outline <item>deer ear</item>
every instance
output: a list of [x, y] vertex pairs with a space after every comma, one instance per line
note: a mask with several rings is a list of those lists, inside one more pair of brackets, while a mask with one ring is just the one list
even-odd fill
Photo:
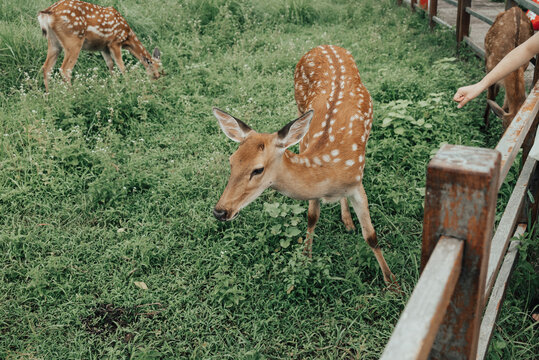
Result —
[[312, 109], [302, 115], [298, 118], [290, 122], [277, 132], [278, 137], [278, 141], [277, 146], [287, 148], [298, 143], [304, 137], [308, 130], [314, 113]]
[[228, 138], [236, 142], [242, 142], [247, 136], [249, 132], [253, 131], [250, 127], [240, 120], [215, 107], [213, 109], [213, 114], [217, 119], [222, 130]]
[[160, 60], [161, 56], [161, 52], [160, 51], [156, 46], [153, 51], [152, 57], [157, 60]]

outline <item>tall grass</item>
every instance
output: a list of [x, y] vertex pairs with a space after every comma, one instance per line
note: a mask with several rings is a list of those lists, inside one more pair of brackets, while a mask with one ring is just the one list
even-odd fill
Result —
[[[147, 48], [160, 47], [167, 76], [152, 82], [130, 55], [124, 54], [129, 69], [126, 75], [109, 75], [100, 54], [82, 53], [74, 70], [73, 86], [64, 85], [55, 71], [50, 93], [45, 95], [40, 68], [47, 54], [35, 14], [51, 4], [42, 0], [22, 2], [7, 0], [0, 7], [0, 358], [246, 358], [378, 358], [407, 299], [386, 292], [376, 261], [360, 234], [347, 234], [339, 220], [339, 207], [333, 204], [323, 206], [311, 261], [301, 256], [300, 234], [285, 238], [275, 230], [284, 226], [305, 231], [305, 205], [268, 190], [232, 223], [218, 223], [210, 213], [228, 179], [228, 157], [237, 146], [221, 134], [210, 109], [216, 105], [239, 117], [259, 131], [275, 131], [296, 115], [293, 93], [293, 69], [301, 56], [316, 45], [331, 43], [350, 49], [374, 101], [375, 121], [367, 151], [367, 164], [364, 184], [369, 197], [372, 218], [391, 269], [408, 295], [418, 279], [423, 197], [426, 164], [442, 142], [478, 146], [492, 146], [501, 129], [498, 123], [487, 136], [480, 131], [482, 106], [479, 100], [457, 111], [450, 98], [457, 87], [482, 77], [482, 64], [467, 51], [455, 60], [453, 35], [442, 30], [429, 34], [422, 18], [394, 5], [394, 1], [314, 1], [292, 0], [267, 1], [201, 0], [146, 2], [132, 0], [99, 2], [119, 9]], [[499, 323], [489, 358], [532, 359], [537, 351], [537, 330], [529, 319], [538, 283], [532, 268], [537, 240], [528, 239]], [[514, 184], [514, 173], [500, 196], [500, 209]]]

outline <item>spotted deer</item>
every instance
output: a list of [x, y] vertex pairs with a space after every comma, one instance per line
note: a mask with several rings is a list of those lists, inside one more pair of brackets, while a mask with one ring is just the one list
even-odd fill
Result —
[[[515, 6], [510, 9], [499, 14], [485, 36], [485, 53], [486, 71], [489, 72], [512, 50], [524, 42], [533, 35], [533, 27], [530, 21], [525, 14], [519, 7]], [[504, 130], [507, 128], [519, 110], [526, 98], [525, 92], [524, 73], [528, 65], [528, 63], [510, 74], [499, 83], [489, 87], [487, 93], [487, 103], [484, 116], [485, 126], [488, 127], [490, 109], [492, 109], [497, 116], [501, 118]], [[500, 84], [505, 87], [505, 95], [503, 107], [500, 107], [496, 102], [496, 97], [499, 91]]]
[[60, 0], [38, 14], [38, 18], [43, 34], [47, 38], [48, 44], [47, 58], [43, 66], [44, 80], [45, 86], [48, 91], [48, 77], [62, 49], [65, 51], [64, 59], [60, 69], [65, 80], [69, 83], [71, 78], [71, 73], [81, 50], [100, 51], [110, 71], [114, 70], [113, 59], [122, 73], [126, 70], [122, 59], [121, 48], [126, 49], [144, 65], [149, 75], [156, 79], [161, 75], [159, 71], [161, 65], [159, 49], [155, 48], [152, 56], [147, 51], [124, 19], [117, 10], [111, 7], [103, 7], [90, 3], [74, 0]]
[[[376, 233], [371, 223], [366, 193], [362, 184], [365, 162], [365, 150], [372, 123], [373, 114], [370, 94], [362, 83], [354, 60], [349, 51], [336, 46], [327, 45], [314, 48], [302, 57], [294, 70], [295, 98], [300, 116], [275, 133], [258, 133], [240, 120], [214, 107], [213, 112], [224, 134], [234, 141], [240, 143], [236, 152], [230, 156], [231, 174], [227, 185], [213, 211], [214, 216], [221, 221], [233, 220], [239, 211], [253, 201], [267, 188], [272, 188], [285, 195], [296, 199], [309, 201], [307, 233], [304, 252], [311, 257], [314, 230], [320, 215], [320, 201], [340, 201], [343, 220], [348, 230], [354, 229], [347, 200], [349, 199], [359, 219], [363, 236], [373, 252], [381, 268], [385, 282], [394, 289], [398, 288], [395, 277], [389, 269], [378, 243]], [[286, 149], [300, 142], [299, 155]]]

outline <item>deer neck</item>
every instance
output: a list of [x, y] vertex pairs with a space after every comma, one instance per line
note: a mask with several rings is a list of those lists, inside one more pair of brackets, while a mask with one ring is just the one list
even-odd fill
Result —
[[296, 154], [290, 151], [286, 150], [282, 157], [280, 162], [276, 168], [276, 177], [270, 187], [285, 195], [298, 200], [307, 200], [332, 197], [335, 190], [335, 183], [333, 180], [335, 173], [332, 164], [319, 157], [305, 154]]

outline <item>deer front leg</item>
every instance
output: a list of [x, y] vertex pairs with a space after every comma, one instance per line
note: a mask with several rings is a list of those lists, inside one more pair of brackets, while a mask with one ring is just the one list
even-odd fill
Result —
[[369, 210], [367, 197], [362, 183], [350, 197], [350, 200], [358, 218], [360, 223], [363, 237], [373, 252], [382, 271], [384, 280], [387, 285], [389, 285], [390, 289], [398, 292], [400, 289], [397, 283], [396, 278], [390, 270], [384, 258], [381, 250], [378, 244], [376, 233], [372, 225]]
[[43, 70], [44, 82], [47, 93], [48, 91], [48, 79], [53, 68], [62, 49], [60, 44], [56, 41], [55, 41], [50, 37], [53, 35], [49, 35], [47, 39], [48, 41], [48, 46], [47, 57], [45, 62], [43, 66]]
[[123, 75], [125, 72], [125, 66], [122, 59], [121, 46], [122, 45], [116, 44], [111, 44], [108, 49], [110, 50], [110, 53], [114, 61], [122, 73]]
[[101, 52], [102, 55], [111, 74], [112, 75], [113, 73], [114, 63], [109, 50], [108, 48], [102, 51]]
[[308, 215], [308, 224], [306, 240], [305, 241], [303, 253], [310, 258], [312, 257], [312, 246], [314, 234], [314, 230], [319, 219], [320, 213], [320, 199], [314, 200], [309, 200]]
[[348, 203], [348, 201], [345, 197], [340, 200], [341, 210], [341, 218], [344, 224], [346, 229], [348, 232], [352, 232], [356, 230], [356, 228], [353, 222]]

